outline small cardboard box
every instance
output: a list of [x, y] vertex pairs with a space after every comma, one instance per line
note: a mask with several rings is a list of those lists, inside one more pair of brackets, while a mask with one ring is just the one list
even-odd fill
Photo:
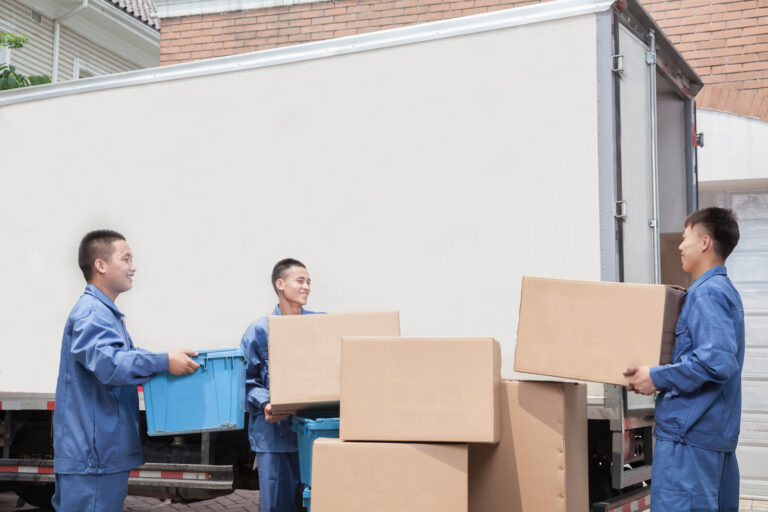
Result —
[[373, 312], [280, 316], [270, 316], [268, 322], [269, 327], [270, 399], [274, 413], [333, 407], [338, 406], [340, 395], [340, 357], [342, 336], [400, 336], [399, 312]]
[[345, 442], [335, 439], [317, 439], [313, 445], [311, 511], [319, 512], [468, 512], [468, 449], [466, 444], [411, 444], [364, 442]]
[[653, 366], [670, 363], [674, 345], [674, 331], [681, 305], [682, 289], [667, 286], [604, 282], [593, 282], [540, 278], [525, 276], [523, 281], [514, 369], [518, 371], [562, 378], [620, 385], [626, 385], [630, 379], [622, 374], [627, 368], [642, 365]]
[[583, 512], [588, 510], [588, 459], [586, 385], [569, 383], [504, 381], [502, 387], [502, 430], [500, 443], [496, 445], [472, 444], [469, 448], [469, 512]]
[[498, 442], [500, 434], [500, 418], [499, 414], [501, 357], [499, 343], [492, 338], [365, 338], [345, 337], [342, 342], [340, 438], [350, 441], [457, 442]]

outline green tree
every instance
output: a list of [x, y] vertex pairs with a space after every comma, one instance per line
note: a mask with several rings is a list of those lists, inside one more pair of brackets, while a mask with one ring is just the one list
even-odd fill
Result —
[[[47, 75], [31, 75], [27, 76], [17, 72], [15, 66], [4, 63], [0, 65], [0, 90], [4, 90], [43, 84], [52, 82]], [[0, 32], [0, 47], [6, 47], [12, 49], [21, 49], [28, 41], [27, 35], [18, 35], [4, 32]]]

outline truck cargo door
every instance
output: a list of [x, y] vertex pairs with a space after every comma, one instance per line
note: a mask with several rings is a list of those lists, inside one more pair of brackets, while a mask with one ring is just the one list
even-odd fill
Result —
[[623, 61], [624, 69], [620, 83], [620, 142], [621, 148], [620, 197], [626, 204], [626, 216], [623, 222], [623, 265], [625, 282], [652, 283], [654, 278], [653, 231], [649, 226], [649, 220], [653, 218], [653, 195], [651, 173], [651, 163], [650, 77], [651, 67], [646, 62], [647, 45], [621, 24], [619, 30], [619, 46]]

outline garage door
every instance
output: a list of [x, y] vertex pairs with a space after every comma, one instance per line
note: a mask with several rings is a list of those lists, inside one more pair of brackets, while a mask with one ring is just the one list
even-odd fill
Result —
[[738, 214], [741, 236], [739, 244], [726, 263], [729, 275], [740, 293], [745, 307], [746, 349], [742, 382], [743, 388], [743, 402], [741, 432], [737, 453], [741, 470], [741, 496], [768, 498], [768, 415], [768, 188], [752, 189], [703, 190], [712, 187], [713, 183], [701, 185], [700, 206], [719, 206], [731, 208]]

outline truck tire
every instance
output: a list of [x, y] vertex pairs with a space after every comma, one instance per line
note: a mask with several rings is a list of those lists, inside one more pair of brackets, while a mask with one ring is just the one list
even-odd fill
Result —
[[54, 484], [40, 484], [36, 485], [15, 486], [14, 490], [17, 496], [32, 506], [37, 507], [43, 510], [52, 510], [52, 499], [55, 488]]

